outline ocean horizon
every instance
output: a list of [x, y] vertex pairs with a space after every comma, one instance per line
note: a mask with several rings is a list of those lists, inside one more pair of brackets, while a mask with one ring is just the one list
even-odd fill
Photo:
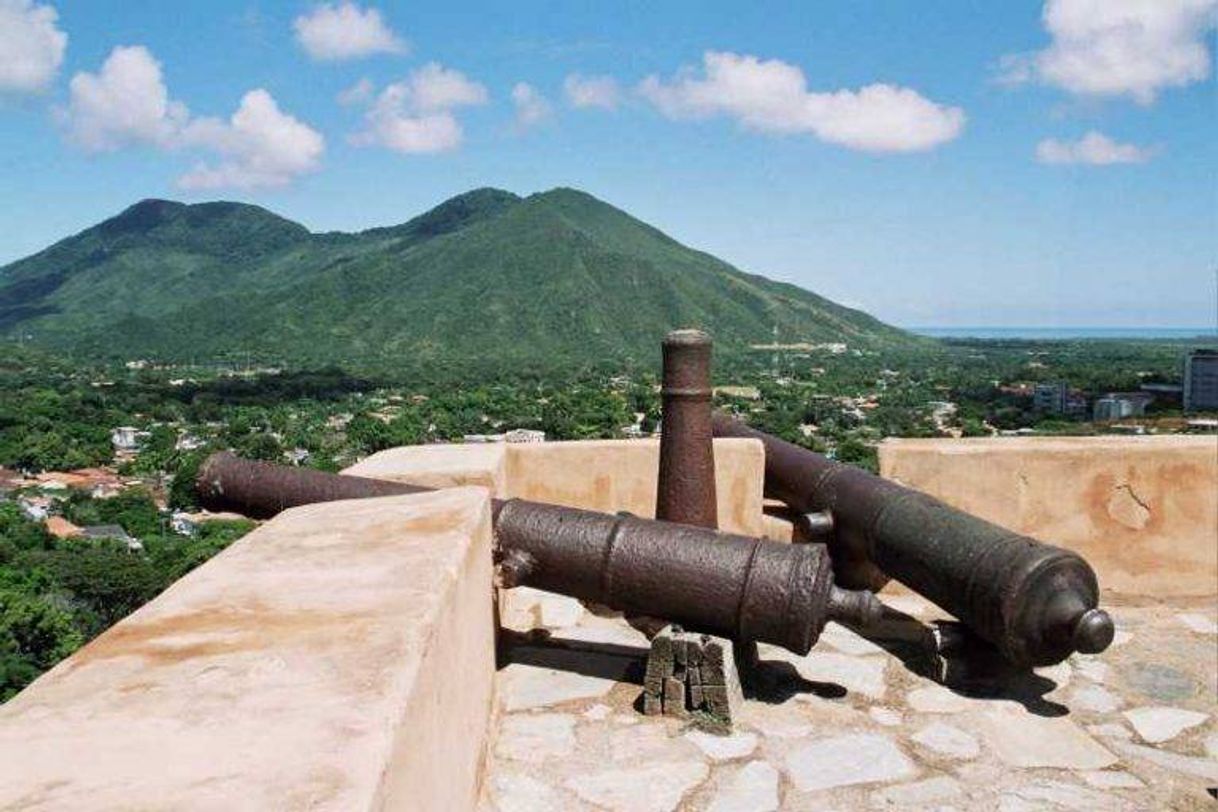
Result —
[[989, 327], [982, 326], [939, 327], [914, 326], [902, 328], [916, 334], [938, 338], [1019, 339], [1037, 340], [1086, 339], [1174, 339], [1185, 340], [1195, 338], [1213, 340], [1218, 337], [1218, 329], [1211, 327]]

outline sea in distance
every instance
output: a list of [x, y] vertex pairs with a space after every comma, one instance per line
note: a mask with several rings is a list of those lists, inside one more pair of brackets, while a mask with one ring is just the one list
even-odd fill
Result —
[[908, 331], [921, 335], [938, 338], [1014, 339], [1033, 340], [1110, 339], [1172, 339], [1179, 340], [1200, 339], [1212, 341], [1218, 336], [1216, 328], [1196, 327], [1179, 328], [1171, 327], [1160, 328], [1154, 327], [992, 327], [968, 326], [964, 327], [906, 327]]

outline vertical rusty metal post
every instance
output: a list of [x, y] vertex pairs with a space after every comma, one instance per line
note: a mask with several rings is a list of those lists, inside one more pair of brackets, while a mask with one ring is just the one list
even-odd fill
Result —
[[717, 508], [712, 429], [712, 392], [710, 371], [712, 344], [710, 336], [699, 330], [686, 329], [670, 332], [663, 341], [662, 424], [657, 491], [656, 519], [711, 528], [717, 528]]

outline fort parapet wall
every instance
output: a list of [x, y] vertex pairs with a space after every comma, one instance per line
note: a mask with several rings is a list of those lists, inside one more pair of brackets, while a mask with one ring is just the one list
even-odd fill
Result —
[[[654, 506], [658, 443], [642, 441], [417, 447], [385, 450], [347, 472], [447, 488], [436, 493], [322, 504], [293, 509], [266, 523], [53, 669], [0, 709], [0, 809], [164, 809], [455, 810], [475, 808], [489, 737], [494, 729], [494, 634], [489, 496], [522, 497], [650, 517]], [[1218, 440], [1211, 437], [1071, 440], [892, 441], [880, 448], [884, 474], [1012, 528], [1079, 551], [1094, 563], [1104, 587], [1143, 596], [1213, 595], [1218, 589]], [[718, 440], [715, 445], [720, 524], [727, 531], [781, 535], [762, 515], [762, 447], [754, 440]]]
[[1096, 569], [1102, 588], [1124, 595], [1169, 598], [1218, 594], [1218, 438], [1210, 436], [927, 439], [889, 439], [879, 449], [881, 475], [937, 497], [951, 505], [1021, 533], [1077, 551]]

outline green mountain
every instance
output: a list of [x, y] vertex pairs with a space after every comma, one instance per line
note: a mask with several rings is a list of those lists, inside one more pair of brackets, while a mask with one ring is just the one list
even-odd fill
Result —
[[98, 225], [0, 270], [0, 335], [25, 336], [49, 346], [105, 357], [210, 358], [236, 354], [301, 362], [479, 359], [578, 359], [653, 356], [664, 332], [678, 326], [701, 326], [725, 349], [778, 339], [783, 343], [845, 341], [855, 345], [913, 341], [910, 335], [802, 289], [743, 272], [707, 254], [687, 248], [652, 227], [585, 193], [563, 188], [523, 198], [501, 190], [479, 189], [452, 199], [405, 224], [355, 233], [315, 233], [255, 205], [221, 202], [192, 205], [149, 199]]

